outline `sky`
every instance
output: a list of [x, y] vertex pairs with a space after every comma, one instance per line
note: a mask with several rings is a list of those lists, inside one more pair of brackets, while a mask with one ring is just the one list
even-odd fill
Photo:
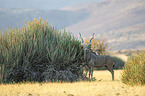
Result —
[[73, 6], [79, 3], [89, 2], [87, 3], [97, 1], [102, 1], [100, 0], [0, 0], [0, 8], [22, 8], [35, 9], [50, 10], [55, 9], [59, 9], [70, 6]]

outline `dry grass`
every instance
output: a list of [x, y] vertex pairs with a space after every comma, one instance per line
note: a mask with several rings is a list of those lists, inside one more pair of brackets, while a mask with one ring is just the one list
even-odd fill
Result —
[[109, 71], [95, 71], [94, 74], [97, 80], [95, 81], [90, 82], [88, 81], [83, 81], [71, 83], [41, 83], [43, 84], [37, 83], [29, 83], [11, 84], [5, 84], [7, 85], [1, 84], [0, 87], [0, 96], [145, 96], [145, 86], [128, 86], [124, 84], [120, 81], [121, 75], [122, 70], [116, 70], [115, 73], [115, 81], [112, 81], [111, 79], [111, 75]]

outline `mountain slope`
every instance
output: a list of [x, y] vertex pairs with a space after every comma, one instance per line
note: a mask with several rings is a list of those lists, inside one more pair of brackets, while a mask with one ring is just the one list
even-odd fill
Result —
[[[85, 37], [90, 36], [90, 34], [95, 33], [95, 39], [102, 38], [108, 41], [108, 42], [111, 47], [114, 47], [114, 50], [125, 49], [137, 48], [141, 49], [145, 47], [145, 5], [145, 1], [143, 0], [104, 0], [106, 1], [93, 3], [86, 6], [82, 6], [75, 9], [76, 10], [84, 9], [90, 12], [91, 13], [89, 17], [85, 20], [76, 24], [70, 26], [65, 29], [72, 31], [71, 32], [74, 34], [82, 33]], [[71, 8], [72, 7], [64, 9], [65, 10], [71, 10]], [[73, 6], [72, 9], [74, 9]]]
[[14, 9], [0, 8], [0, 25], [1, 23], [0, 29], [2, 29], [2, 26], [4, 27], [3, 28], [8, 27], [12, 27], [18, 25], [18, 26], [22, 26], [24, 23], [24, 21], [30, 21], [34, 19], [32, 18], [38, 18], [40, 17], [45, 20], [48, 20], [49, 24], [53, 24], [55, 27], [59, 29], [64, 27], [69, 26], [73, 24], [75, 24], [79, 22], [80, 22], [85, 19], [89, 16], [88, 12], [84, 10], [69, 11], [65, 10], [67, 11], [61, 10], [52, 10], [48, 11], [44, 10], [28, 9]]

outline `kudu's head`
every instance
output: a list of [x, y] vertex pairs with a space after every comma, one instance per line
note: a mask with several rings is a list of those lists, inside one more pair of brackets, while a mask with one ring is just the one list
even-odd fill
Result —
[[88, 45], [84, 44], [84, 42], [83, 38], [82, 38], [80, 33], [79, 32], [80, 36], [81, 40], [82, 40], [82, 44], [84, 47], [84, 56], [85, 60], [88, 56], [86, 55], [88, 54], [92, 44], [91, 42], [93, 38], [94, 40], [94, 32], [93, 34], [91, 40], [90, 38], [90, 43]]

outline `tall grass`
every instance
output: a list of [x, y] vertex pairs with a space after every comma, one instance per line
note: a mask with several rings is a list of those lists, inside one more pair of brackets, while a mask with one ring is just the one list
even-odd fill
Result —
[[142, 85], [144, 85], [145, 83], [145, 51], [140, 52], [138, 55], [133, 55], [130, 59], [125, 65], [124, 70], [122, 74], [122, 82], [126, 84], [133, 85], [139, 85], [137, 84]]
[[10, 82], [15, 81], [13, 82], [28, 81], [45, 81], [70, 80], [77, 80], [83, 74], [79, 71], [71, 70], [73, 68], [80, 65], [82, 54], [83, 49], [80, 46], [80, 42], [75, 39], [70, 33], [65, 32], [61, 32], [55, 29], [52, 25], [48, 25], [48, 22], [41, 19], [39, 20], [35, 18], [31, 21], [24, 25], [21, 29], [16, 27], [14, 29], [10, 28], [5, 29], [5, 34], [0, 34], [0, 66], [1, 70], [0, 74], [0, 82]]

